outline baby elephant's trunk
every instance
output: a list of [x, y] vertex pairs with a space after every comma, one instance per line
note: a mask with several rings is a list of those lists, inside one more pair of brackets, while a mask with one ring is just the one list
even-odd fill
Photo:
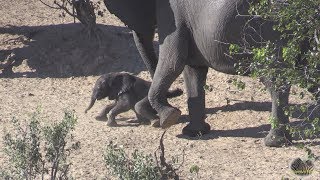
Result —
[[91, 101], [88, 107], [85, 111], [86, 114], [87, 112], [87, 111], [91, 109], [93, 106], [96, 100], [95, 98], [91, 98]]
[[171, 98], [179, 96], [183, 94], [183, 91], [181, 89], [177, 88], [178, 89], [170, 90], [167, 92], [167, 98]]

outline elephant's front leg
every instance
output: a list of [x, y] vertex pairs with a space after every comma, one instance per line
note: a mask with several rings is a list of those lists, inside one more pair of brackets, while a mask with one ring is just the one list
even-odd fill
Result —
[[[185, 61], [188, 55], [188, 37], [185, 35], [187, 34], [182, 28], [181, 31], [178, 29], [169, 35], [160, 35], [160, 42], [163, 42], [160, 46], [159, 60], [151, 86], [148, 95], [149, 101], [153, 108], [157, 111], [160, 118], [160, 124], [162, 128], [167, 128], [177, 123], [178, 119], [181, 115], [181, 111], [173, 107], [168, 103], [167, 98], [167, 92], [174, 80], [180, 75], [183, 70], [185, 65]], [[166, 39], [162, 39], [163, 36]]]
[[283, 88], [282, 90], [276, 90], [272, 88], [268, 87], [271, 95], [272, 101], [272, 110], [270, 119], [271, 127], [269, 134], [265, 137], [264, 141], [266, 146], [275, 147], [281, 147], [281, 146], [289, 144], [292, 140], [292, 138], [288, 131], [287, 129], [286, 131], [286, 126], [289, 122], [289, 117], [285, 114], [284, 109], [289, 103], [289, 95], [290, 87]]
[[190, 119], [190, 123], [185, 127], [183, 129], [182, 133], [189, 136], [193, 137], [201, 135], [206, 134], [210, 131], [210, 125], [205, 122], [206, 115], [205, 114], [205, 95], [204, 86], [206, 82], [206, 76], [208, 71], [208, 67], [194, 67], [186, 66], [183, 73], [184, 77], [185, 83], [188, 99], [187, 101], [188, 105]]
[[117, 124], [115, 120], [115, 117], [119, 114], [127, 111], [131, 109], [132, 109], [132, 103], [130, 101], [130, 96], [128, 94], [124, 94], [118, 99], [115, 106], [111, 109], [107, 115], [108, 120], [107, 123], [108, 126], [117, 126]]

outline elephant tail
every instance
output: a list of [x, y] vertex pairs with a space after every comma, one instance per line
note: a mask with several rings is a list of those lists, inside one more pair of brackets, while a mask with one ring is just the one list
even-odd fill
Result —
[[183, 94], [183, 91], [181, 89], [177, 88], [173, 90], [169, 90], [167, 93], [167, 98], [171, 98], [179, 96]]

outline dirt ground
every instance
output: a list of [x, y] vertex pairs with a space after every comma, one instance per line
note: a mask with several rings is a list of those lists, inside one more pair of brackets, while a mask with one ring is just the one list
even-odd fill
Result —
[[[147, 154], [153, 154], [158, 146], [159, 138], [163, 131], [149, 126], [135, 126], [125, 121], [134, 118], [134, 113], [130, 111], [117, 116], [120, 127], [107, 127], [105, 122], [93, 119], [104, 105], [111, 102], [105, 100], [97, 103], [87, 115], [83, 112], [89, 103], [91, 91], [96, 79], [103, 73], [114, 71], [126, 71], [131, 72], [145, 79], [150, 79], [135, 47], [131, 33], [116, 17], [108, 13], [103, 17], [98, 18], [99, 27], [102, 31], [103, 35], [100, 42], [90, 40], [86, 38], [79, 23], [74, 24], [71, 17], [59, 17], [60, 12], [47, 7], [36, 0], [12, 0], [9, 2], [0, 0], [0, 66], [14, 62], [14, 74], [0, 79], [0, 146], [2, 150], [4, 133], [13, 129], [9, 122], [14, 116], [20, 120], [28, 119], [30, 114], [40, 107], [48, 122], [58, 121], [62, 118], [64, 109], [75, 110], [78, 120], [74, 133], [75, 139], [81, 141], [81, 149], [69, 158], [72, 163], [71, 174], [76, 179], [115, 179], [104, 164], [102, 155], [108, 142], [112, 141], [124, 147], [127, 153], [137, 149]], [[293, 146], [280, 148], [271, 148], [263, 146], [263, 140], [270, 127], [268, 122], [271, 106], [269, 95], [258, 81], [250, 78], [231, 76], [209, 70], [207, 83], [213, 90], [206, 93], [207, 121], [212, 126], [212, 132], [199, 139], [189, 139], [181, 135], [181, 130], [187, 122], [180, 123], [169, 129], [165, 137], [165, 146], [168, 159], [172, 156], [181, 156], [183, 149], [185, 153], [184, 162], [179, 171], [183, 179], [281, 179], [282, 177], [299, 178], [293, 174], [289, 168], [289, 164], [294, 158], [307, 156], [305, 152]], [[171, 100], [172, 104], [182, 110], [183, 114], [182, 120], [186, 120], [187, 111], [186, 94]], [[246, 90], [240, 91], [228, 81], [233, 78], [239, 78], [246, 83]], [[318, 160], [315, 164], [315, 170], [313, 174], [303, 179], [320, 179], [320, 164]], [[200, 169], [198, 175], [191, 174], [189, 170], [192, 165], [198, 165]], [[0, 166], [4, 167], [7, 162], [4, 153], [0, 150]], [[172, 86], [184, 88], [183, 80], [180, 76]], [[294, 104], [304, 103], [296, 96], [292, 96], [290, 102]], [[310, 146], [316, 154], [320, 156], [320, 150], [318, 146]], [[299, 92], [301, 90], [294, 87], [293, 91]]]

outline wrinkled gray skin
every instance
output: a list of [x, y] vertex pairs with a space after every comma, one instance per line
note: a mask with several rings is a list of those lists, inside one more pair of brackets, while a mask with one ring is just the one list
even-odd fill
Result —
[[136, 46], [141, 56], [143, 61], [151, 75], [153, 77], [157, 64], [158, 60], [153, 46], [153, 42], [154, 34], [156, 26], [156, 16], [155, 12], [156, 8], [156, 0], [104, 0], [105, 5], [110, 12], [114, 14], [132, 30], [133, 30], [133, 35]]
[[[92, 108], [96, 100], [100, 100], [107, 97], [111, 100], [116, 100], [113, 104], [106, 106], [96, 118], [97, 120], [101, 120], [108, 119], [107, 124], [109, 126], [116, 126], [117, 124], [114, 118], [119, 114], [125, 112], [131, 109], [136, 113], [137, 120], [133, 122], [138, 122], [142, 124], [149, 124], [151, 120], [159, 120], [157, 113], [151, 106], [149, 102], [147, 97], [148, 93], [151, 83], [128, 73], [124, 72], [116, 72], [102, 75], [96, 82], [92, 92], [91, 101], [89, 107], [85, 111], [85, 113]], [[169, 98], [178, 96], [183, 93], [181, 89], [176, 89], [171, 91], [168, 91], [167, 96]], [[160, 126], [160, 122], [156, 121], [153, 126]]]
[[[117, 16], [130, 28], [134, 31], [135, 42], [142, 57], [148, 69], [153, 77], [153, 81], [149, 92], [148, 97], [153, 108], [157, 111], [160, 118], [162, 127], [166, 128], [176, 123], [181, 113], [179, 110], [173, 107], [167, 102], [166, 93], [168, 89], [175, 79], [183, 72], [188, 99], [188, 106], [190, 119], [190, 123], [182, 129], [182, 133], [189, 136], [196, 136], [200, 134], [205, 134], [210, 132], [210, 126], [205, 121], [205, 93], [203, 87], [206, 82], [206, 77], [209, 67], [221, 72], [229, 74], [236, 74], [236, 70], [234, 67], [236, 60], [227, 56], [229, 43], [239, 43], [244, 37], [241, 37], [244, 25], [247, 21], [249, 17], [237, 16], [237, 13], [246, 14], [249, 6], [247, 2], [254, 2], [250, 0], [145, 0], [104, 0], [108, 9]], [[271, 118], [281, 125], [280, 126], [270, 130], [268, 135], [265, 139], [266, 146], [281, 146], [292, 140], [290, 136], [283, 126], [290, 121], [283, 111], [283, 107], [288, 105], [288, 101], [290, 86], [280, 90], [271, 88], [271, 82], [266, 80], [265, 83], [270, 92], [272, 100], [272, 107]], [[259, 20], [254, 20], [249, 24], [260, 32], [264, 40], [276, 41], [279, 37], [278, 33], [272, 31], [271, 24], [267, 23], [262, 24]], [[155, 25], [157, 25], [159, 36], [160, 50], [158, 64], [152, 48], [152, 39]], [[246, 29], [247, 36], [245, 38], [249, 43], [259, 42], [261, 37], [256, 35], [251, 29]], [[281, 42], [277, 42], [280, 48]]]
[[[237, 16], [237, 13], [246, 14], [250, 5], [244, 0], [207, 0], [200, 1], [180, 0], [159, 0], [156, 5], [157, 9], [157, 21], [159, 32], [160, 49], [159, 60], [148, 96], [151, 104], [159, 114], [162, 127], [168, 127], [176, 122], [180, 111], [167, 103], [164, 96], [166, 91], [177, 77], [184, 70], [184, 76], [188, 97], [188, 105], [190, 118], [190, 122], [183, 130], [183, 134], [191, 136], [209, 133], [210, 127], [205, 121], [205, 93], [203, 87], [205, 85], [207, 72], [209, 67], [221, 72], [229, 74], [236, 74], [236, 68], [234, 68], [236, 61], [228, 55], [229, 43], [238, 43], [242, 40], [241, 37], [243, 28], [249, 17]], [[280, 127], [271, 130], [265, 140], [266, 146], [280, 146], [291, 140], [289, 134], [283, 126], [290, 121], [282, 110], [284, 106], [288, 105], [288, 99], [290, 86], [281, 91], [269, 88], [272, 99], [272, 110], [271, 117], [279, 122]], [[262, 24], [258, 21], [251, 21], [251, 26], [261, 32], [261, 36], [266, 40], [270, 40], [274, 41], [278, 38], [278, 34], [272, 31], [271, 23]], [[249, 36], [245, 38], [249, 43], [260, 42], [259, 36], [247, 29]], [[266, 81], [267, 85], [271, 83]]]

